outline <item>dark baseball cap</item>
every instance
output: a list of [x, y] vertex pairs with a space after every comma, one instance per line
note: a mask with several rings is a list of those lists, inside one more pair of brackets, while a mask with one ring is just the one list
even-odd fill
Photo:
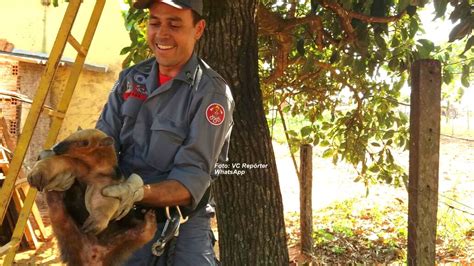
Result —
[[133, 5], [134, 8], [139, 9], [145, 9], [150, 7], [155, 1], [164, 3], [179, 9], [191, 9], [198, 13], [198, 14], [202, 16], [203, 3], [202, 0], [136, 0]]

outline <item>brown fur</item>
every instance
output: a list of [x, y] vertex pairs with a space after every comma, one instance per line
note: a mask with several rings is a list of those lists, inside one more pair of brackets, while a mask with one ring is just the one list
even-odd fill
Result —
[[31, 185], [41, 190], [62, 178], [66, 178], [71, 175], [76, 179], [73, 185], [66, 191], [46, 191], [47, 203], [48, 203], [51, 222], [60, 247], [62, 259], [70, 265], [120, 265], [132, 252], [151, 240], [156, 230], [156, 223], [155, 214], [149, 211], [142, 217], [135, 217], [132, 212], [119, 221], [111, 221], [119, 206], [119, 200], [101, 195], [102, 188], [107, 185], [123, 182], [124, 178], [117, 172], [117, 159], [112, 139], [99, 130], [90, 129], [78, 131], [53, 147], [53, 151], [45, 151], [42, 158], [35, 164], [27, 179]]

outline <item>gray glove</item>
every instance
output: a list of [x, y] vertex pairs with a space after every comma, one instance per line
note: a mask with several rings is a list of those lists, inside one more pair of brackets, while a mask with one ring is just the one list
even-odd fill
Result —
[[121, 183], [107, 186], [102, 189], [102, 195], [106, 197], [111, 197], [116, 198], [120, 200], [119, 208], [118, 209], [113, 217], [117, 220], [119, 220], [125, 216], [133, 207], [134, 203], [143, 199], [144, 191], [143, 187], [144, 183], [140, 176], [136, 174], [132, 174], [126, 181]]

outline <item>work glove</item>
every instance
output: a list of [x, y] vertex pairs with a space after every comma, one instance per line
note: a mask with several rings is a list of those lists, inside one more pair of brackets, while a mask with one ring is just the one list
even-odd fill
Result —
[[31, 170], [28, 174], [27, 179], [30, 185], [36, 188], [40, 191], [66, 191], [73, 185], [75, 180], [75, 176], [70, 172], [62, 172], [56, 173], [51, 171], [51, 168], [55, 161], [55, 153], [51, 150], [45, 150], [40, 153], [37, 161]]
[[144, 183], [140, 176], [136, 174], [132, 174], [125, 182], [117, 184], [107, 186], [102, 189], [102, 195], [106, 197], [111, 197], [116, 198], [120, 200], [119, 208], [113, 218], [119, 220], [125, 216], [133, 207], [135, 202], [139, 201], [143, 199], [144, 191], [143, 187]]

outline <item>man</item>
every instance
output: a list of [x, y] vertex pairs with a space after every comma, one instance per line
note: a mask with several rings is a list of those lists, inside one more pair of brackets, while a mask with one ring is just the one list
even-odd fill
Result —
[[[133, 174], [133, 181], [108, 187], [103, 190], [103, 195], [119, 198], [125, 215], [134, 204], [156, 208], [180, 205], [187, 213], [191, 213], [187, 222], [181, 225], [175, 245], [168, 254], [159, 257], [157, 265], [164, 265], [166, 258], [171, 258], [174, 265], [216, 265], [211, 242], [213, 238], [209, 222], [214, 210], [208, 203], [209, 199], [208, 189], [211, 182], [211, 173], [217, 161], [226, 160], [232, 123], [232, 113], [235, 105], [229, 88], [220, 76], [195, 55], [194, 48], [205, 28], [205, 22], [202, 18], [202, 0], [137, 0], [133, 7], [141, 9], [148, 8], [150, 15], [147, 30], [148, 44], [155, 56], [121, 72], [96, 126], [115, 139], [116, 147], [119, 152], [119, 164], [126, 177]], [[149, 265], [151, 261], [158, 260], [151, 253], [152, 240], [129, 259], [128, 265]], [[136, 185], [136, 175], [143, 180]], [[155, 240], [162, 230], [158, 230]]]

